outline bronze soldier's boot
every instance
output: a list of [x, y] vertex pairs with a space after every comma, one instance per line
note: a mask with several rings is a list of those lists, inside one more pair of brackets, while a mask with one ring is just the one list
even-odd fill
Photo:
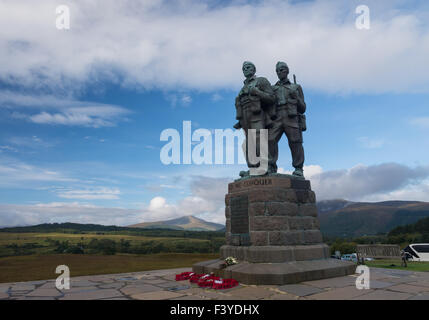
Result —
[[249, 170], [247, 171], [240, 171], [239, 176], [240, 174], [240, 177], [244, 178], [250, 176], [250, 172]]
[[293, 175], [301, 177], [304, 177], [303, 170], [302, 168], [296, 168], [294, 172], [293, 171]]
[[270, 174], [277, 173], [277, 166], [271, 165], [269, 165], [268, 169], [267, 174]]

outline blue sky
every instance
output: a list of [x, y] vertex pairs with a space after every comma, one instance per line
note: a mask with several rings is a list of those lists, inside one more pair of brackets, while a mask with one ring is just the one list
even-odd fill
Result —
[[[126, 225], [143, 221], [161, 220], [191, 214], [216, 222], [224, 222], [223, 199], [229, 182], [236, 178], [245, 165], [163, 165], [160, 160], [160, 150], [166, 143], [159, 140], [163, 129], [173, 128], [181, 132], [183, 121], [192, 121], [192, 129], [228, 129], [235, 123], [234, 99], [242, 83], [241, 63], [248, 59], [256, 64], [258, 74], [276, 82], [275, 63], [279, 60], [286, 61], [304, 89], [307, 106], [308, 131], [304, 133], [306, 160], [305, 175], [310, 180], [319, 200], [341, 198], [354, 201], [413, 200], [429, 201], [429, 142], [426, 138], [429, 132], [429, 66], [426, 59], [429, 53], [428, 5], [424, 2], [379, 1], [369, 5], [371, 21], [370, 30], [357, 30], [355, 25], [357, 1], [322, 1], [214, 2], [122, 1], [70, 2], [71, 30], [55, 29], [55, 0], [46, 0], [36, 7], [31, 1], [4, 1], [0, 3], [1, 21], [10, 31], [0, 33], [3, 50], [0, 54], [0, 226], [69, 221], [77, 222]], [[293, 169], [285, 136], [280, 143], [279, 166], [284, 173]]]

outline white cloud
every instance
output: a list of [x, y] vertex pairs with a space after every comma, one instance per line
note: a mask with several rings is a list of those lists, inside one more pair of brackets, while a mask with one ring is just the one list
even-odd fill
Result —
[[[323, 172], [323, 170], [321, 166], [317, 165], [308, 165], [303, 168], [306, 179], [311, 179], [319, 174]], [[293, 171], [288, 171], [283, 168], [279, 167], [278, 169], [278, 173], [285, 174], [292, 174]]]
[[[16, 93], [7, 91], [0, 91], [0, 108], [13, 110], [12, 117], [28, 121], [39, 124], [78, 126], [92, 127], [96, 128], [100, 127], [113, 126], [120, 120], [124, 120], [126, 115], [131, 111], [119, 106], [82, 101], [78, 101], [71, 98], [63, 98], [51, 95], [33, 95]], [[34, 139], [33, 142], [41, 142]]]
[[217, 215], [213, 215], [213, 213], [217, 213], [218, 207], [215, 202], [200, 197], [190, 196], [186, 197], [174, 204], [169, 204], [164, 197], [157, 196], [152, 199], [149, 205], [142, 208], [141, 221], [145, 222], [166, 220], [191, 215], [203, 217], [210, 221], [224, 223], [224, 218]]
[[129, 225], [135, 222], [139, 214], [138, 210], [115, 208], [108, 208], [74, 202], [74, 203], [44, 203], [33, 205], [12, 205], [0, 204], [0, 225], [4, 226], [33, 225], [43, 223], [59, 223], [64, 222], [87, 223], [110, 225]]
[[46, 147], [50, 147], [54, 146], [54, 143], [44, 141], [43, 139], [36, 136], [26, 137], [16, 136], [8, 139], [8, 142], [12, 144], [20, 147], [33, 148]]
[[90, 125], [96, 127], [111, 126], [111, 123], [104, 121], [100, 119], [92, 119], [88, 116], [83, 114], [75, 114], [71, 113], [65, 114], [50, 114], [46, 112], [43, 112], [29, 117], [29, 121], [40, 124], [49, 124], [72, 125]]
[[56, 192], [60, 198], [72, 199], [91, 200], [100, 200], [98, 199], [108, 200], [119, 199], [119, 195], [121, 194], [120, 190], [116, 188], [98, 188], [94, 189], [74, 190], [63, 190]]
[[399, 200], [416, 201], [420, 201], [429, 202], [429, 180], [425, 180], [418, 184], [410, 184], [405, 187], [389, 192], [381, 194], [368, 195], [362, 198], [361, 201], [375, 202], [382, 201]]
[[185, 94], [181, 97], [181, 101], [184, 106], [188, 106], [192, 101], [192, 97], [189, 95]]
[[12, 186], [19, 187], [23, 186], [28, 187], [33, 183], [54, 182], [77, 182], [78, 180], [67, 176], [60, 172], [47, 168], [40, 167], [28, 164], [15, 159], [8, 160], [0, 159], [0, 187], [8, 187]]
[[[413, 7], [401, 10], [404, 5], [401, 1], [380, 0], [369, 5], [371, 12], [371, 30], [355, 29], [356, 3], [343, 0], [294, 2], [273, 0], [262, 2], [233, 1], [228, 4], [212, 5], [191, 0], [173, 2], [169, 1], [102, 0], [71, 2], [71, 29], [63, 32], [55, 28], [55, 8], [59, 2], [55, 0], [34, 1], [30, 0], [3, 0], [0, 4], [0, 29], [9, 31], [0, 35], [0, 79], [8, 83], [34, 88], [47, 88], [61, 92], [78, 91], [86, 84], [107, 80], [131, 87], [172, 89], [185, 88], [209, 90], [238, 88], [242, 80], [241, 64], [245, 59], [255, 62], [259, 73], [275, 81], [274, 65], [279, 60], [285, 60], [290, 64], [291, 70], [306, 87], [329, 92], [390, 92], [429, 91], [429, 67], [427, 60], [429, 49], [428, 7], [425, 2], [413, 3]], [[40, 121], [55, 121], [56, 113], [35, 118]], [[64, 114], [58, 121], [68, 123], [78, 121]], [[403, 76], [398, 86], [398, 74]]]
[[[225, 223], [225, 209], [224, 197], [227, 192], [227, 186], [232, 178], [218, 178], [203, 176], [192, 176], [189, 183], [190, 193], [174, 202], [169, 201], [164, 197], [159, 195], [152, 198], [148, 204], [143, 205], [137, 210], [100, 207], [88, 204], [74, 203], [53, 203], [33, 205], [0, 205], [0, 225], [14, 225], [33, 224], [47, 222], [63, 222], [68, 221], [82, 223], [87, 223], [127, 225], [143, 222], [166, 220], [189, 215], [193, 215], [212, 222]], [[316, 192], [317, 200], [336, 199], [340, 198], [352, 201], [369, 201], [408, 200], [429, 201], [429, 166], [411, 167], [394, 163], [387, 163], [372, 166], [357, 165], [349, 169], [325, 171], [319, 165], [311, 165], [304, 167], [306, 179], [311, 181], [312, 189]], [[60, 189], [60, 187], [49, 187], [48, 189], [64, 198], [84, 200], [105, 199], [117, 199], [121, 193], [119, 189], [103, 187], [67, 189]], [[18, 183], [20, 179], [26, 183], [32, 179], [39, 179], [53, 181], [67, 179], [57, 173], [46, 171], [38, 176], [34, 176], [35, 167], [26, 167], [21, 163], [20, 168], [24, 171], [16, 178]], [[4, 174], [14, 174], [13, 169], [0, 166], [0, 175], [3, 179]], [[26, 169], [31, 177], [25, 177], [21, 177]], [[165, 185], [162, 187], [170, 187], [173, 185]]]
[[169, 94], [165, 94], [165, 98], [170, 104], [173, 108], [174, 108], [179, 105], [183, 107], [185, 107], [189, 106], [192, 102], [192, 97], [188, 94], [184, 93], [180, 94], [176, 94], [168, 93]]
[[[425, 166], [413, 168], [394, 163], [387, 163], [373, 166], [357, 165], [349, 169], [328, 171], [324, 171], [320, 165], [312, 165], [304, 166], [305, 178], [309, 180], [318, 200], [339, 199], [346, 199], [352, 201], [416, 200], [421, 201], [429, 201], [429, 167]], [[175, 218], [186, 215], [194, 215], [209, 221], [225, 224], [224, 207], [225, 209], [224, 197], [227, 192], [227, 186], [231, 179], [227, 178], [216, 178], [204, 176], [193, 176], [190, 182], [191, 195], [184, 198], [174, 203], [170, 203], [163, 197], [154, 197], [149, 206], [142, 207], [141, 221], [156, 221]], [[291, 174], [292, 173], [279, 167], [279, 173]]]
[[11, 152], [18, 152], [18, 150], [17, 149], [7, 145], [3, 145], [5, 146], [0, 146], [0, 152], [8, 151]]
[[390, 200], [412, 200], [429, 201], [428, 194], [423, 191], [428, 189], [428, 183], [425, 179], [429, 177], [429, 166], [423, 166], [412, 168], [400, 164], [392, 163], [383, 163], [385, 164], [367, 166], [361, 164], [345, 170], [337, 170], [315, 173], [312, 175], [306, 175], [306, 178], [310, 179], [313, 190], [316, 192], [317, 200], [342, 199], [353, 201], [367, 201], [371, 198], [373, 201]]
[[380, 148], [385, 144], [385, 140], [380, 138], [358, 137], [360, 138], [357, 138], [358, 143], [364, 148], [369, 149], [376, 149]]
[[222, 178], [214, 178], [199, 176], [194, 176], [191, 180], [190, 185], [191, 191], [191, 195], [187, 196], [173, 204], [169, 204], [165, 198], [159, 196], [155, 197], [151, 200], [149, 205], [142, 208], [141, 220], [146, 222], [151, 221], [157, 221], [191, 215], [197, 216], [208, 221], [220, 223], [225, 223], [224, 208], [224, 197], [227, 192], [227, 184], [230, 179]]
[[212, 95], [211, 99], [214, 103], [215, 102], [219, 101], [223, 99], [222, 95], [218, 94], [220, 93], [216, 93]]

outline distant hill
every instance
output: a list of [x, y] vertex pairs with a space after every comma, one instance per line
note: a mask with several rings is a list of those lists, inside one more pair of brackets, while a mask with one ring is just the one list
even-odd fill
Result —
[[386, 233], [398, 226], [403, 225], [412, 224], [425, 217], [429, 217], [429, 203], [425, 202], [411, 201], [389, 201], [373, 203], [359, 202], [352, 202], [344, 200], [329, 200], [317, 202], [321, 230], [323, 234], [332, 237], [358, 237], [364, 235], [373, 235], [381, 233]]
[[67, 223], [48, 223], [30, 226], [6, 227], [0, 227], [0, 232], [12, 232], [16, 233], [25, 232], [107, 232], [128, 231], [132, 231], [137, 230], [132, 228], [115, 226], [108, 226], [93, 224], [82, 224], [66, 222]]
[[157, 229], [153, 228], [146, 229], [142, 228], [137, 228], [113, 226], [107, 226], [91, 224], [65, 223], [49, 223], [31, 226], [12, 227], [0, 228], [0, 233], [54, 233], [77, 234], [94, 234], [107, 235], [111, 234], [116, 235], [128, 235], [152, 237], [170, 238], [168, 237], [179, 238], [205, 239], [224, 238], [224, 231], [219, 230], [215, 231], [207, 231], [177, 230], [162, 228]]
[[339, 199], [337, 200], [329, 200], [319, 201], [317, 204], [319, 214], [321, 213], [330, 212], [342, 209], [346, 207], [350, 204], [352, 204], [355, 202], [351, 202], [346, 200]]
[[[326, 236], [333, 237], [355, 238], [365, 235], [385, 234], [397, 227], [416, 223], [418, 220], [429, 217], [429, 203], [414, 201], [388, 201], [375, 203], [359, 202], [353, 202], [342, 199], [321, 201], [317, 203], [319, 219], [322, 233]], [[135, 224], [127, 227], [95, 225], [91, 224], [63, 223], [42, 224], [34, 226], [0, 228], [0, 232], [62, 232], [66, 233], [95, 232], [144, 234], [148, 236], [184, 236], [203, 237], [197, 234], [201, 231], [208, 231], [216, 233], [225, 232], [225, 225], [213, 223], [191, 216], [185, 216], [180, 218], [170, 220]]]
[[150, 229], [154, 228], [159, 229], [187, 230], [192, 231], [218, 231], [223, 229], [224, 225], [208, 222], [202, 219], [191, 216], [184, 216], [179, 218], [163, 221], [151, 222], [141, 223], [128, 226], [134, 228], [139, 228]]

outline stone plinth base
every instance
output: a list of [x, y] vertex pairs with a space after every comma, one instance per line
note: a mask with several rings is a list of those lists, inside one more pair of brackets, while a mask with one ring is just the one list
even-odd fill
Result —
[[323, 243], [322, 235], [320, 231], [317, 215], [316, 197], [310, 186], [310, 181], [292, 178], [286, 175], [269, 175], [261, 177], [254, 177], [230, 183], [228, 187], [229, 191], [225, 198], [226, 236], [226, 245], [239, 247], [254, 246], [258, 247], [275, 246], [312, 245]]
[[[310, 181], [292, 176], [279, 174], [269, 174], [269, 175], [244, 178], [228, 184], [228, 193], [225, 197], [226, 239], [226, 245], [220, 248], [220, 259], [198, 263], [193, 266], [193, 271], [197, 273], [213, 273], [224, 278], [233, 278], [245, 284], [253, 284], [280, 285], [354, 274], [356, 267], [354, 263], [331, 259], [329, 247], [323, 241], [317, 216], [316, 195], [311, 189]], [[222, 270], [221, 265], [226, 257], [235, 257], [239, 263]]]
[[353, 262], [343, 261], [336, 259], [323, 259], [317, 260], [295, 261], [280, 263], [251, 263], [243, 261], [235, 265], [222, 269], [220, 266], [225, 260], [218, 259], [198, 263], [193, 266], [193, 272], [200, 274], [204, 274], [213, 272], [216, 276], [235, 279], [241, 283], [256, 285], [279, 285], [299, 283], [305, 281], [316, 280], [349, 275], [355, 273], [356, 266]]
[[241, 261], [245, 261], [253, 263], [278, 263], [296, 261], [323, 259], [329, 258], [330, 254], [329, 247], [325, 244], [318, 244], [314, 245], [281, 246], [234, 246], [226, 245], [221, 247], [220, 252], [221, 258], [224, 259], [228, 257], [233, 257]]

